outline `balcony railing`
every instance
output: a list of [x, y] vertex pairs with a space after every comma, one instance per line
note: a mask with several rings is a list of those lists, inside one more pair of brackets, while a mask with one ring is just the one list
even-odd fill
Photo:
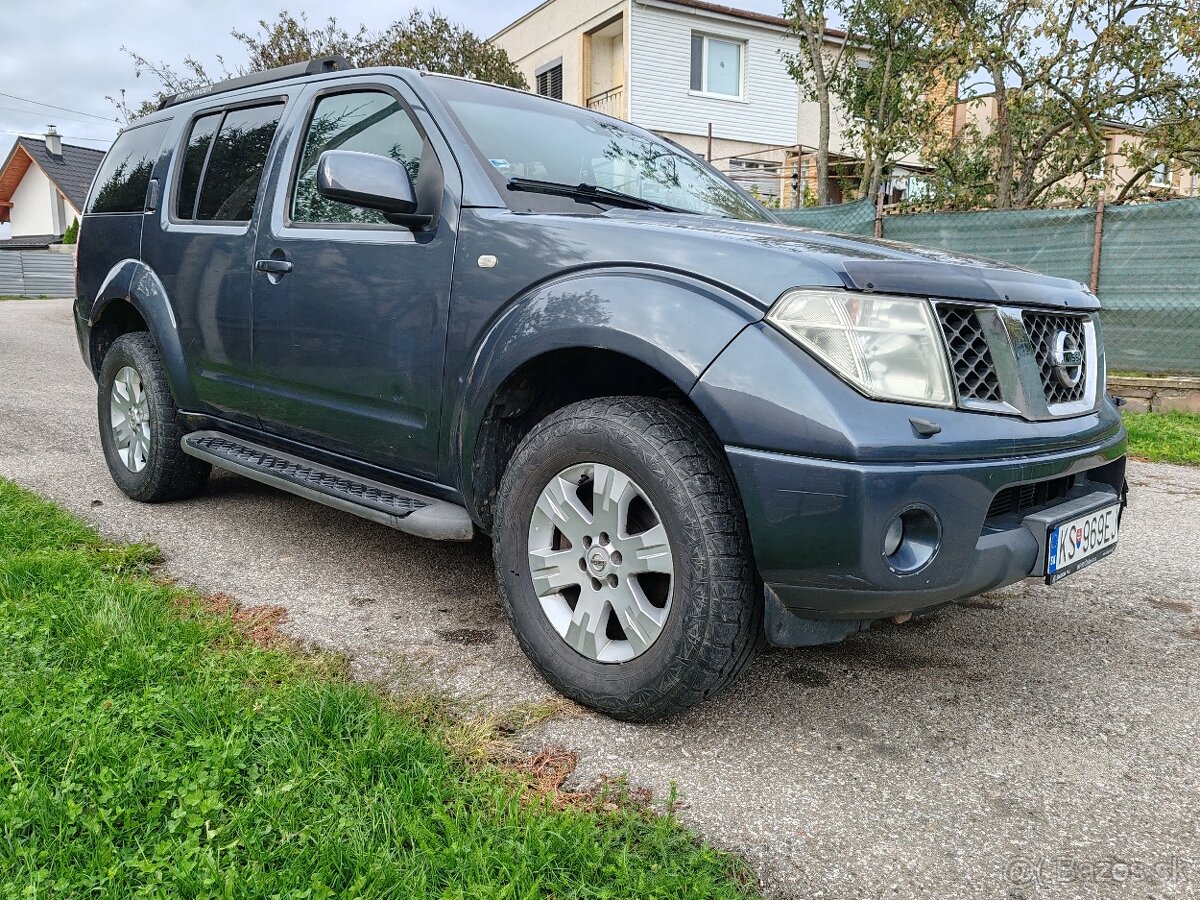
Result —
[[618, 85], [586, 99], [585, 104], [588, 108], [611, 116], [623, 117], [623, 99], [624, 89], [623, 85]]

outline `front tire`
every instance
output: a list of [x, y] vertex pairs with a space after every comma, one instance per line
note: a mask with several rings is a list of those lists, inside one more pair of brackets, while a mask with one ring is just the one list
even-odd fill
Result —
[[103, 451], [113, 481], [131, 499], [149, 503], [183, 499], [194, 495], [202, 488], [211, 470], [210, 465], [183, 453], [180, 442], [185, 432], [178, 419], [178, 412], [158, 352], [150, 335], [144, 331], [121, 335], [111, 345], [103, 361], [98, 381], [98, 420]]
[[752, 657], [761, 631], [762, 609], [745, 518], [727, 461], [705, 424], [683, 406], [652, 398], [626, 397], [583, 401], [564, 408], [537, 425], [521, 443], [505, 471], [497, 499], [494, 543], [497, 572], [503, 599], [521, 647], [546, 679], [564, 695], [615, 718], [644, 722], [672, 715], [713, 695], [735, 679]]

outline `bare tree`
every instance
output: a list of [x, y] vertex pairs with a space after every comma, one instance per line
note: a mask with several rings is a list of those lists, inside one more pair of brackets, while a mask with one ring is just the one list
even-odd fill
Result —
[[[829, 164], [834, 83], [844, 78], [846, 69], [857, 65], [850, 35], [859, 3], [838, 5], [837, 0], [785, 0], [785, 16], [791, 20], [793, 32], [799, 37], [800, 51], [785, 58], [790, 74], [818, 105], [819, 127], [817, 150], [817, 205], [826, 205], [828, 201]], [[845, 12], [846, 31], [842, 32], [830, 29], [830, 18]]]
[[876, 197], [897, 160], [920, 150], [928, 133], [946, 125], [957, 96], [957, 61], [952, 44], [940, 39], [946, 33], [945, 6], [940, 0], [861, 0], [855, 9], [857, 65], [844, 67], [831, 83], [832, 94], [847, 115], [847, 135], [863, 158], [858, 196]]

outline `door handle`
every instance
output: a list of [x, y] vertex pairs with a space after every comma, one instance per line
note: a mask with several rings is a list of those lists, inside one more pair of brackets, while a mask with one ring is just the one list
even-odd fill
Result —
[[159, 179], [155, 178], [150, 180], [148, 187], [148, 192], [145, 207], [145, 212], [150, 213], [156, 211], [160, 196], [160, 184]]
[[255, 262], [255, 268], [257, 271], [273, 275], [282, 275], [291, 272], [293, 268], [293, 264], [289, 261], [278, 259], [260, 259]]

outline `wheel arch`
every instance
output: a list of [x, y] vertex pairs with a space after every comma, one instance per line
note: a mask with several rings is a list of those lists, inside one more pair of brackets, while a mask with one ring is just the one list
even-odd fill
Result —
[[665, 273], [630, 270], [612, 270], [569, 276], [544, 285], [504, 310], [480, 343], [464, 382], [452, 449], [452, 471], [456, 471], [468, 510], [484, 530], [490, 530], [495, 491], [515, 448], [536, 423], [569, 403], [604, 396], [632, 395], [666, 397], [687, 405], [700, 419], [705, 418], [687, 396], [707, 367], [742, 329], [762, 317], [762, 311], [709, 284]]
[[98, 375], [106, 352], [116, 338], [126, 333], [144, 330], [150, 334], [161, 359], [178, 406], [184, 408], [193, 404], [194, 398], [187, 375], [186, 363], [174, 313], [165, 289], [154, 271], [138, 260], [126, 259], [114, 266], [106, 277], [87, 312], [89, 361], [94, 377]]

